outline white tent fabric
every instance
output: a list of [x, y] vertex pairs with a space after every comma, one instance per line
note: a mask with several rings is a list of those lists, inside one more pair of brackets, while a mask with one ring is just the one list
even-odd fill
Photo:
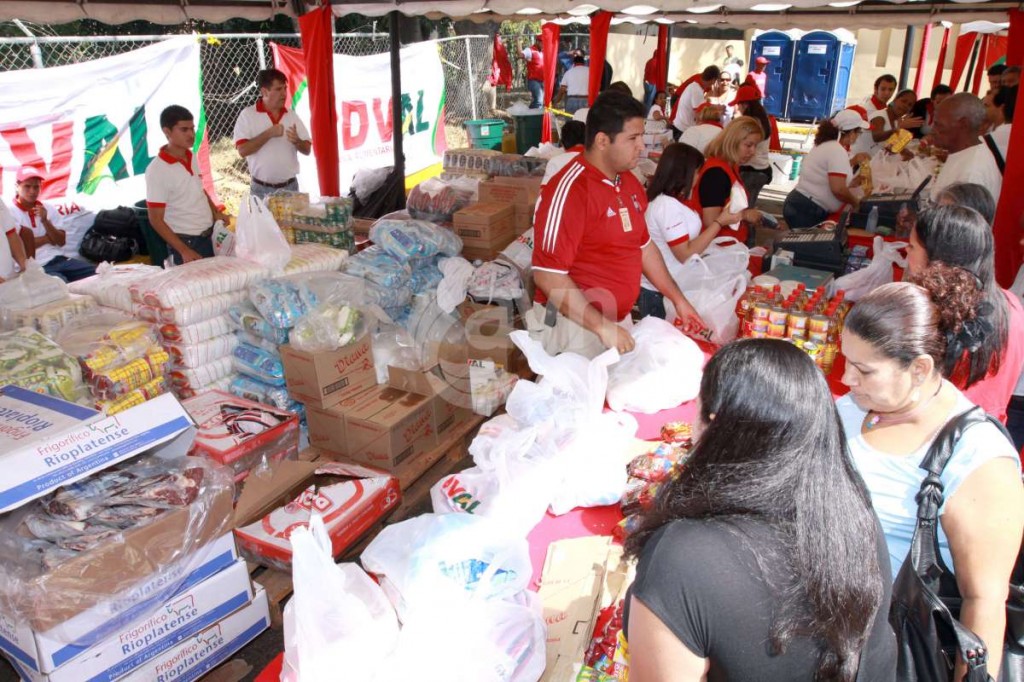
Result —
[[[521, 19], [578, 20], [599, 9], [617, 13], [613, 23], [674, 23], [713, 27], [815, 30], [823, 27], [855, 29], [916, 25], [944, 21], [960, 24], [987, 18], [1004, 22], [1006, 10], [1016, 7], [1016, 3], [997, 0], [943, 0], [927, 3], [920, 0], [902, 0], [862, 3], [858, 0], [773, 0], [772, 4], [759, 0], [662, 0], [657, 6], [641, 4], [642, 0], [592, 0], [593, 4], [572, 0], [398, 0], [356, 1], [333, 4], [333, 12], [339, 16], [355, 13], [370, 16], [381, 16], [395, 10], [411, 16], [448, 17], [487, 21], [513, 17]], [[179, 24], [191, 18], [220, 23], [231, 18], [266, 20], [279, 13], [294, 16], [290, 0], [147, 0], [140, 2], [120, 0], [12, 0], [0, 3], [0, 20], [21, 19], [40, 23], [53, 24], [88, 18], [114, 24], [139, 19], [161, 24]]]

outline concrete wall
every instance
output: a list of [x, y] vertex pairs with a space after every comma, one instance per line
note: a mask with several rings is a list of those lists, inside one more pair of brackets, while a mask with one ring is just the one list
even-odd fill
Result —
[[[898, 77], [901, 63], [906, 30], [902, 29], [856, 30], [857, 44], [848, 97], [850, 103], [859, 102], [872, 93], [874, 79], [889, 72]], [[678, 83], [711, 64], [721, 64], [725, 56], [725, 44], [734, 45], [734, 54], [748, 61], [752, 31], [747, 31], [744, 39], [726, 37], [739, 32], [705, 31], [709, 35], [718, 35], [707, 38], [672, 38], [671, 43], [669, 74], [669, 82]], [[638, 26], [634, 28], [615, 27], [620, 33], [610, 33], [608, 43], [608, 59], [613, 68], [615, 80], [624, 80], [632, 88], [635, 96], [642, 95], [643, 67], [656, 50], [657, 30], [655, 26]], [[931, 88], [941, 43], [942, 31], [937, 25], [933, 31], [928, 53], [926, 57], [920, 95], [927, 96]], [[951, 75], [953, 52], [959, 28], [955, 26], [951, 29], [944, 73], [942, 82], [948, 83]], [[909, 79], [911, 87], [918, 68], [918, 57], [924, 29], [919, 28], [916, 33]]]

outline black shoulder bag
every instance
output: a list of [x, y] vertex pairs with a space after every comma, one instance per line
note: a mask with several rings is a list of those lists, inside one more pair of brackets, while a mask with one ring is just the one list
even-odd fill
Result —
[[[894, 585], [889, 620], [896, 634], [898, 650], [897, 679], [903, 682], [947, 682], [952, 680], [958, 653], [967, 666], [966, 682], [987, 682], [990, 678], [987, 671], [989, 656], [981, 639], [959, 621], [961, 598], [954, 574], [944, 563], [938, 546], [938, 512], [943, 500], [943, 485], [939, 479], [957, 443], [968, 427], [987, 422], [993, 423], [1010, 440], [1004, 426], [979, 408], [975, 407], [955, 417], [942, 428], [920, 465], [927, 473], [917, 494], [918, 518], [910, 549]], [[999, 682], [1019, 682], [1024, 680], [1024, 592], [1022, 560], [1020, 552], [1011, 577], [1006, 613], [1006, 632]]]

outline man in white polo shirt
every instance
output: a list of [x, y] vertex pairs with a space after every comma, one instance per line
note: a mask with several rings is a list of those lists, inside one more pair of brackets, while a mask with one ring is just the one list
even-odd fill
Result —
[[589, 78], [590, 67], [586, 65], [585, 59], [582, 54], [577, 53], [573, 58], [573, 67], [563, 75], [558, 91], [553, 99], [554, 104], [560, 102], [565, 98], [565, 112], [574, 113], [580, 109], [588, 106]]
[[147, 205], [151, 226], [166, 241], [175, 265], [214, 256], [211, 236], [214, 221], [227, 218], [212, 201], [204, 190], [198, 159], [193, 156], [192, 151], [195, 140], [194, 117], [185, 107], [172, 105], [161, 111], [160, 124], [168, 142], [146, 169]]
[[310, 135], [302, 122], [296, 114], [285, 107], [288, 94], [286, 75], [275, 69], [265, 69], [258, 74], [258, 81], [261, 97], [255, 104], [244, 109], [237, 119], [233, 136], [237, 151], [246, 160], [251, 177], [250, 190], [252, 195], [262, 197], [279, 190], [297, 191], [298, 187], [296, 177], [299, 171], [298, 154], [309, 155], [311, 148]]

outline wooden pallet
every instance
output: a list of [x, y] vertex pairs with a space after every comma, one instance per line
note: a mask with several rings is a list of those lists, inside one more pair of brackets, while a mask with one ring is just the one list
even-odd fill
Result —
[[[372, 526], [343, 553], [339, 561], [356, 561], [364, 549], [386, 525], [401, 521], [430, 510], [429, 492], [434, 483], [450, 473], [469, 466], [468, 447], [483, 421], [483, 417], [474, 415], [471, 419], [456, 427], [434, 448], [421, 456], [420, 461], [425, 468], [402, 492], [400, 503]], [[264, 587], [268, 600], [272, 627], [279, 628], [283, 626], [283, 608], [293, 590], [291, 573], [249, 562], [248, 566], [252, 580]]]

